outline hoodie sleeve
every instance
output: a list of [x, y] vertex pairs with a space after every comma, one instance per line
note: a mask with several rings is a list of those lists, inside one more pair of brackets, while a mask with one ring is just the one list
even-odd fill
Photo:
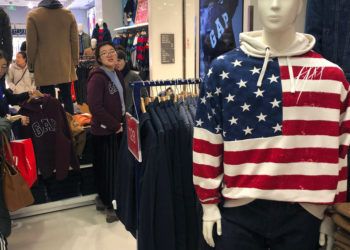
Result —
[[314, 49], [317, 52], [322, 54], [322, 43], [323, 21], [324, 18], [323, 13], [323, 1], [315, 0], [308, 0], [307, 3], [307, 11], [306, 16], [305, 33], [307, 33], [313, 35], [316, 39], [316, 43]]
[[106, 129], [117, 132], [120, 129], [121, 125], [117, 120], [106, 111], [103, 104], [104, 94], [105, 90], [103, 86], [106, 79], [100, 74], [94, 74], [90, 79], [88, 83], [87, 97], [87, 101], [90, 109], [90, 111], [93, 117], [102, 124], [106, 126]]
[[11, 64], [9, 68], [8, 72], [6, 76], [6, 82], [8, 86], [11, 90], [14, 90], [16, 86], [14, 84], [14, 73], [13, 64]]
[[72, 59], [75, 67], [76, 66], [79, 64], [79, 40], [78, 35], [77, 24], [74, 16], [71, 14], [72, 15], [72, 19], [70, 35], [71, 47]]
[[35, 24], [34, 18], [32, 17], [31, 13], [29, 13], [27, 19], [27, 24], [26, 28], [27, 32], [26, 38], [27, 44], [27, 61], [28, 69], [30, 72], [34, 72], [34, 68], [38, 47], [38, 33], [37, 28]]
[[216, 204], [220, 202], [220, 188], [223, 177], [222, 154], [223, 156], [222, 115], [221, 99], [222, 97], [220, 83], [220, 65], [215, 61], [214, 61], [208, 73], [204, 82], [201, 87], [200, 93], [200, 97], [198, 102], [194, 132], [193, 145], [193, 180], [197, 194], [202, 204]]

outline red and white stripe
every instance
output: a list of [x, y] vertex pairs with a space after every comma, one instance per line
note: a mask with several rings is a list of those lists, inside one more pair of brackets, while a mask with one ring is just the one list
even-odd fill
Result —
[[237, 141], [224, 141], [221, 135], [214, 134], [202, 128], [195, 128], [193, 146], [193, 166], [194, 182], [197, 193], [202, 203], [218, 203], [221, 195], [227, 199], [241, 199], [248, 198], [326, 204], [345, 201], [347, 189], [347, 150], [350, 143], [350, 113], [349, 84], [340, 68], [334, 64], [322, 58], [314, 52], [310, 52], [303, 56], [295, 57], [290, 59], [295, 77], [300, 77], [296, 80], [296, 92], [291, 94], [291, 84], [287, 62], [284, 58], [279, 60], [280, 65], [283, 97], [283, 124], [281, 136]]

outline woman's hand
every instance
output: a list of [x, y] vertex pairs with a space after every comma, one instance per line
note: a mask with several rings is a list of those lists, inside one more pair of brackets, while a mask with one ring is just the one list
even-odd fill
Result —
[[28, 126], [30, 122], [30, 121], [29, 117], [25, 116], [21, 116], [21, 124], [24, 126]]
[[120, 129], [115, 133], [118, 134], [123, 132], [123, 124], [121, 124]]

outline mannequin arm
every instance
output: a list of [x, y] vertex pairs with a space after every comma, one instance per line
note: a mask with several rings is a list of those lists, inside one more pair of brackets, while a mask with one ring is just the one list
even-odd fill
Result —
[[332, 250], [333, 245], [334, 241], [334, 237], [335, 225], [331, 218], [332, 217], [326, 216], [325, 217], [321, 224], [320, 231], [320, 235], [319, 242], [320, 246], [326, 246], [326, 250]]
[[217, 204], [202, 204], [203, 212], [203, 227], [202, 232], [205, 240], [209, 246], [214, 247], [215, 247], [215, 243], [213, 237], [213, 229], [215, 224], [217, 224], [217, 235], [221, 236], [222, 234], [221, 218], [221, 214]]

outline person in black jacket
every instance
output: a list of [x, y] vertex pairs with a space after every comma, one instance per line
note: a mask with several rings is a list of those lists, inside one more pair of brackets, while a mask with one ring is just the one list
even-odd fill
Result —
[[11, 29], [11, 25], [10, 20], [6, 12], [1, 8], [0, 9], [0, 48], [4, 53], [5, 51], [6, 61], [11, 62], [13, 55], [12, 38]]

